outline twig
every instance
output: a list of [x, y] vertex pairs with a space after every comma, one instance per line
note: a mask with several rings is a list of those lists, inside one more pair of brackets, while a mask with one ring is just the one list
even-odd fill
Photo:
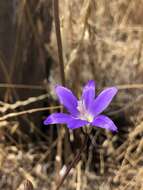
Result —
[[32, 90], [30, 89], [35, 90], [45, 90], [46, 88], [46, 87], [39, 85], [32, 85], [18, 84], [3, 83], [0, 83], [0, 88], [13, 88], [24, 89], [28, 89]]
[[[32, 85], [18, 84], [2, 83], [0, 83], [0, 88], [11, 88], [24, 89], [41, 90], [45, 90], [46, 88], [45, 86], [37, 85]], [[131, 89], [143, 89], [143, 84], [138, 84], [138, 83], [136, 84], [129, 84], [119, 85], [115, 86], [120, 90]], [[104, 86], [103, 88], [105, 88]]]
[[77, 166], [77, 183], [76, 190], [81, 190], [81, 165], [82, 165], [81, 161], [80, 161]]
[[15, 102], [14, 104], [10, 104], [0, 101], [0, 105], [4, 105], [1, 107], [0, 108], [0, 112], [5, 113], [8, 109], [12, 109], [13, 110], [19, 107], [28, 105], [37, 101], [40, 101], [45, 99], [49, 97], [49, 95], [47, 94], [42, 94], [42, 95], [35, 97], [31, 97], [25, 100], [21, 101], [20, 100]]
[[17, 190], [34, 190], [33, 184], [30, 182], [32, 181], [26, 180], [22, 182]]
[[79, 161], [81, 157], [82, 152], [85, 150], [87, 143], [89, 138], [87, 134], [85, 137], [85, 140], [79, 151], [72, 162], [71, 163], [67, 169], [64, 175], [61, 179], [59, 183], [56, 188], [56, 190], [59, 190], [62, 185], [63, 184], [65, 180], [72, 168], [76, 166]]
[[59, 11], [59, 1], [57, 0], [53, 0], [53, 4], [54, 12], [55, 22], [56, 36], [58, 48], [59, 63], [60, 67], [61, 79], [62, 85], [65, 85], [65, 76], [64, 67], [63, 52], [62, 44], [61, 35], [60, 26]]
[[115, 86], [120, 90], [129, 89], [143, 89], [143, 84], [125, 84], [123, 85], [119, 85]]
[[[61, 35], [60, 26], [59, 9], [59, 1], [57, 0], [53, 0], [54, 15], [55, 23], [56, 37], [58, 49], [59, 65], [60, 69], [61, 81], [62, 85], [65, 86], [65, 75], [64, 68], [63, 51]], [[62, 134], [61, 136], [62, 132], [61, 129], [58, 129], [58, 141], [57, 146], [56, 167], [57, 173], [58, 174], [61, 167], [61, 160], [60, 160], [62, 153]], [[57, 179], [59, 179], [59, 176], [57, 175]]]
[[1, 117], [0, 116], [0, 121], [3, 121], [10, 118], [23, 115], [27, 114], [31, 114], [37, 112], [45, 111], [48, 110], [61, 108], [61, 106], [55, 106], [53, 107], [39, 108], [32, 109], [24, 111], [18, 112], [10, 113]]
[[125, 106], [120, 109], [113, 111], [108, 113], [109, 116], [115, 115], [119, 115], [118, 114], [125, 111], [133, 106], [143, 99], [143, 95], [141, 95], [143, 94], [139, 95], [136, 99]]

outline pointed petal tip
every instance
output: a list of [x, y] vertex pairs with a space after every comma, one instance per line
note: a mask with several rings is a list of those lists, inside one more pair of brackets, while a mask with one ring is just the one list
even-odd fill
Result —
[[64, 87], [62, 85], [58, 84], [57, 84], [54, 86], [56, 90], [58, 88], [60, 87]]
[[116, 133], [117, 131], [118, 133], [118, 129], [115, 125], [113, 126], [111, 127], [113, 128], [109, 128], [109, 130]]
[[113, 122], [111, 126], [108, 124], [103, 127], [104, 128], [110, 131], [115, 133], [119, 131], [118, 130], [115, 124]]
[[48, 124], [47, 120], [46, 118], [43, 122], [44, 125], [48, 125], [49, 123]]
[[43, 122], [44, 125], [48, 125], [52, 123], [52, 119], [51, 121], [50, 117], [47, 117]]
[[114, 134], [118, 133], [119, 132], [117, 127], [114, 129], [109, 130]]
[[89, 80], [85, 86], [83, 88], [81, 99], [82, 99], [84, 103], [87, 110], [89, 110], [91, 106], [91, 104], [92, 104], [95, 97], [95, 84], [94, 80]]
[[110, 91], [114, 96], [118, 91], [118, 88], [114, 86], [112, 87], [104, 88], [106, 89], [102, 91], [108, 91], [106, 92]]
[[61, 89], [65, 88], [64, 87], [60, 85], [55, 85], [55, 91], [58, 96], [58, 91]]
[[73, 115], [77, 115], [78, 113], [77, 106], [78, 102], [77, 104], [77, 99], [75, 95], [73, 94], [71, 90], [63, 86], [57, 85], [55, 88], [56, 94], [61, 104], [65, 106], [65, 108]]
[[114, 132], [118, 133], [120, 131], [117, 129], [112, 132]]
[[89, 80], [86, 84], [84, 88], [94, 88], [95, 90], [95, 81], [93, 80]]
[[104, 115], [100, 115], [96, 117], [92, 123], [92, 125], [98, 127], [106, 129], [113, 132], [118, 132], [118, 129], [112, 120], [108, 117]]
[[95, 85], [95, 81], [94, 80], [90, 80], [86, 83], [90, 85]]
[[116, 87], [112, 87], [114, 92], [117, 93], [118, 92], [118, 88]]
[[94, 115], [96, 116], [98, 115], [106, 109], [109, 105], [116, 94], [118, 90], [116, 87], [111, 87], [104, 89], [96, 98], [94, 102], [92, 104], [90, 112]]
[[44, 125], [55, 124], [64, 124], [68, 123], [71, 119], [71, 116], [69, 114], [61, 113], [54, 113], [50, 115], [44, 120], [43, 124], [44, 122]]

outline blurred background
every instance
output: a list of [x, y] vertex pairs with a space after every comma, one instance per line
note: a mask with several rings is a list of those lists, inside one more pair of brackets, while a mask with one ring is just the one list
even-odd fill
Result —
[[[104, 87], [115, 86], [120, 90], [110, 107], [106, 110], [106, 114], [112, 118], [118, 127], [119, 131], [116, 135], [104, 130], [95, 129], [90, 136], [92, 142], [87, 145], [87, 149], [82, 155], [81, 159], [66, 179], [61, 189], [66, 190], [133, 190], [143, 190], [143, 184], [143, 102], [143, 9], [143, 0], [137, 0], [62, 0], [58, 1], [54, 0], [4, 0], [0, 2], [0, 180], [0, 190], [28, 190], [32, 189], [39, 190], [54, 190], [66, 169], [73, 159], [83, 143], [84, 135], [79, 128], [73, 132], [69, 132], [65, 126], [56, 125], [44, 126], [43, 121], [49, 114], [56, 111], [60, 111], [61, 107], [54, 92], [54, 86], [57, 84], [62, 84], [72, 89], [77, 96], [80, 96], [83, 85], [91, 79], [96, 81], [96, 88], [98, 94]], [[56, 14], [58, 10], [53, 5], [59, 5], [59, 16]], [[59, 29], [58, 22], [58, 18], [60, 21], [60, 31], [56, 31], [55, 27]], [[59, 53], [63, 55], [63, 60], [59, 60]], [[60, 45], [60, 35], [62, 39], [62, 43]]]

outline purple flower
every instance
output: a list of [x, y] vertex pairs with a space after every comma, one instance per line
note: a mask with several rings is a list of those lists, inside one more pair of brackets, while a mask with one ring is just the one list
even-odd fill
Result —
[[101, 115], [101, 111], [102, 113], [108, 106], [117, 92], [117, 88], [113, 87], [108, 88], [104, 90], [95, 98], [95, 84], [93, 80], [90, 80], [85, 86], [83, 89], [82, 95], [79, 101], [70, 90], [62, 86], [56, 86], [56, 93], [58, 97], [61, 104], [64, 105], [67, 110], [68, 110], [69, 114], [63, 113], [54, 113], [49, 116], [44, 122], [45, 125], [54, 124], [67, 124], [68, 128], [70, 129], [74, 129], [79, 128], [85, 126], [94, 126], [107, 129], [113, 131], [117, 131], [117, 127], [116, 126], [110, 118], [104, 115]]

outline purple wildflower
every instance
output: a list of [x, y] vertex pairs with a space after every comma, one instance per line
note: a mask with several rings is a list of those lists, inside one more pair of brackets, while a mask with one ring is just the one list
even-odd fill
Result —
[[77, 99], [70, 90], [62, 86], [57, 86], [55, 90], [61, 104], [64, 105], [67, 110], [68, 110], [69, 114], [63, 113], [54, 113], [49, 116], [44, 122], [45, 125], [52, 124], [67, 124], [68, 128], [70, 129], [74, 129], [79, 128], [85, 126], [94, 126], [107, 129], [113, 131], [117, 131], [117, 127], [116, 126], [110, 118], [104, 115], [101, 115], [101, 111], [102, 113], [108, 106], [117, 92], [117, 88], [113, 87], [108, 88], [104, 90], [95, 98], [95, 84], [93, 80], [90, 80], [85, 86], [83, 89], [82, 95], [80, 100]]

